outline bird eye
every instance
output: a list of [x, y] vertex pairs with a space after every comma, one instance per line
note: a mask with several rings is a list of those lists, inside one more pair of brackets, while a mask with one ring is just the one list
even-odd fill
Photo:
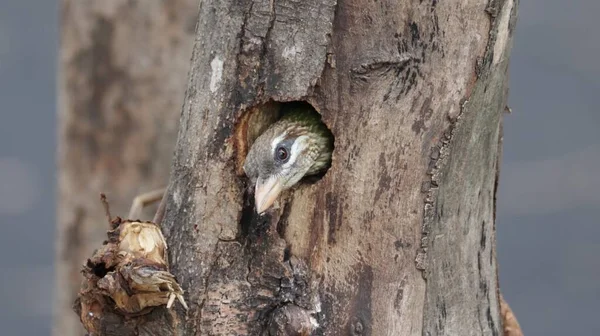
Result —
[[276, 153], [277, 159], [281, 161], [286, 161], [288, 158], [289, 157], [287, 149], [283, 147], [278, 147]]

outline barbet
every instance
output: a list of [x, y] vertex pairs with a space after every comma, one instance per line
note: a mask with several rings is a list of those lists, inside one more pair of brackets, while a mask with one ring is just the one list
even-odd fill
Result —
[[283, 190], [290, 188], [300, 181], [303, 177], [322, 173], [330, 166], [333, 148], [333, 134], [321, 120], [320, 115], [308, 105], [298, 104], [285, 109], [282, 113], [282, 117], [257, 138], [248, 152], [243, 168], [254, 187], [256, 212], [261, 214], [271, 207]]

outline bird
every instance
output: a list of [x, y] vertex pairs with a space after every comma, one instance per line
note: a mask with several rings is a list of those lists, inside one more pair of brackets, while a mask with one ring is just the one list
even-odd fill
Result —
[[320, 114], [313, 109], [309, 104], [289, 103], [281, 111], [282, 117], [266, 129], [255, 141], [251, 146], [245, 159], [243, 170], [254, 187], [255, 209], [258, 214], [262, 214], [271, 207], [282, 192], [294, 186], [306, 176], [313, 176], [323, 173], [330, 167], [334, 145], [333, 134], [321, 120]]

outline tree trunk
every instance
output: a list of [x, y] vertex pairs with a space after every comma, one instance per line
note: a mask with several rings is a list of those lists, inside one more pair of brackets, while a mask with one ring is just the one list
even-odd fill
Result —
[[[464, 1], [442, 1], [274, 0], [257, 1], [208, 0], [201, 3], [195, 47], [168, 189], [162, 229], [168, 244], [171, 269], [185, 290], [190, 311], [175, 310], [138, 317], [135, 322], [140, 335], [154, 335], [159, 331], [183, 335], [500, 335], [502, 328], [495, 250], [495, 206], [501, 139], [501, 120], [507, 97], [507, 67], [517, 7], [516, 0]], [[313, 105], [336, 137], [332, 166], [320, 181], [301, 184], [281, 197], [279, 206], [263, 216], [256, 216], [241, 165], [256, 131], [273, 111], [273, 102], [306, 101]], [[126, 335], [131, 329], [124, 328], [110, 335]]]
[[157, 0], [135, 1], [118, 0], [88, 1], [63, 0], [59, 90], [59, 181], [56, 294], [54, 335], [68, 336], [84, 334], [78, 317], [71, 310], [81, 281], [82, 264], [106, 237], [107, 227], [99, 197], [100, 192], [107, 192], [114, 212], [124, 213], [137, 193], [166, 185], [178, 128], [178, 118], [181, 110], [197, 18], [198, 0], [161, 1]]

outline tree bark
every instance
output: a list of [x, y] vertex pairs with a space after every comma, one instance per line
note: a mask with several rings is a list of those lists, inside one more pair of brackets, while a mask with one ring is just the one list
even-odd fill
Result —
[[78, 316], [73, 313], [72, 305], [82, 279], [80, 272], [84, 262], [106, 237], [107, 225], [99, 198], [100, 192], [108, 193], [114, 212], [125, 214], [135, 194], [166, 185], [175, 142], [193, 43], [199, 0], [162, 1], [158, 0], [138, 1], [117, 0], [89, 1], [62, 0], [62, 9], [59, 90], [59, 144], [58, 213], [56, 297], [53, 334], [63, 336], [80, 335], [84, 333]]
[[[139, 335], [155, 335], [156, 330], [185, 335], [501, 335], [502, 327], [495, 247], [495, 207], [501, 139], [501, 120], [507, 97], [508, 60], [518, 4], [516, 0], [452, 1], [264, 0], [206, 0], [201, 5], [191, 67], [167, 193], [165, 217], [161, 225], [168, 245], [171, 270], [185, 290], [190, 311], [178, 309], [139, 317], [134, 324], [154, 326], [135, 330]], [[302, 184], [282, 196], [278, 207], [263, 216], [255, 215], [247, 181], [240, 169], [254, 132], [273, 110], [273, 102], [306, 101], [313, 105], [336, 137], [332, 166], [320, 181]], [[125, 329], [112, 335], [126, 335], [131, 329]]]

